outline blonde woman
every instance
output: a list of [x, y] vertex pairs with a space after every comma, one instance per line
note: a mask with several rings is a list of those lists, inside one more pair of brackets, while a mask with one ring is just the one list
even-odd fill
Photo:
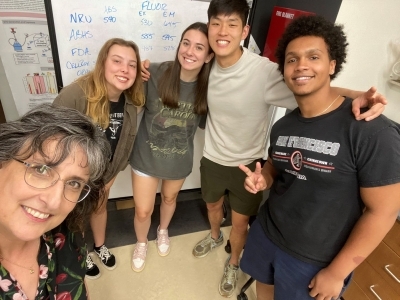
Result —
[[[106, 205], [110, 189], [118, 173], [127, 166], [129, 157], [136, 134], [137, 114], [144, 103], [144, 97], [142, 80], [140, 75], [141, 71], [141, 64], [138, 47], [134, 42], [116, 38], [107, 41], [100, 50], [94, 70], [78, 79], [73, 83], [65, 87], [54, 101], [54, 104], [61, 105], [77, 109], [90, 117], [104, 133], [111, 146], [110, 166], [105, 177], [106, 187], [106, 192], [101, 205], [97, 212], [91, 215], [90, 223], [94, 239], [93, 250], [99, 257], [106, 269], [113, 270], [116, 266], [116, 258], [105, 245], [105, 236], [107, 217]], [[87, 278], [95, 279], [100, 276], [100, 270], [93, 262], [88, 254], [87, 259]]]

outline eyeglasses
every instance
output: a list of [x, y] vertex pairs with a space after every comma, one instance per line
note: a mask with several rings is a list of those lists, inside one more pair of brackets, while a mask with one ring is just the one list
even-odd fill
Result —
[[14, 160], [23, 164], [26, 166], [26, 169], [24, 177], [26, 183], [30, 186], [39, 189], [45, 189], [50, 187], [56, 184], [60, 180], [64, 182], [64, 188], [63, 192], [65, 199], [71, 202], [76, 203], [80, 202], [85, 199], [91, 190], [90, 186], [84, 182], [79, 180], [62, 180], [58, 172], [50, 167], [42, 164], [31, 164], [14, 158]]

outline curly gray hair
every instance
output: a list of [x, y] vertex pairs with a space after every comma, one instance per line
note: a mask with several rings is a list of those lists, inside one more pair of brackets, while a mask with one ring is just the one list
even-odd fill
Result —
[[[92, 213], [96, 210], [99, 205], [99, 201], [104, 190], [103, 176], [106, 170], [110, 155], [110, 146], [104, 135], [92, 122], [89, 117], [86, 116], [74, 109], [48, 104], [43, 104], [36, 107], [27, 113], [18, 120], [0, 124], [0, 165], [11, 161], [13, 158], [26, 159], [37, 153], [43, 157], [50, 160], [51, 165], [57, 165], [61, 163], [78, 147], [84, 152], [87, 158], [87, 165], [89, 168], [89, 186], [91, 186], [92, 190], [88, 197], [82, 202], [78, 203], [68, 217], [68, 225], [70, 229], [74, 231], [83, 230], [83, 222]], [[54, 153], [46, 153], [45, 148], [46, 142], [50, 140], [55, 140], [57, 144]]]

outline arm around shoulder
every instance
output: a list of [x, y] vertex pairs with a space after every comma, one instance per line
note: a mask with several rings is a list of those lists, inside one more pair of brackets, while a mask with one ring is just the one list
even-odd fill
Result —
[[264, 93], [265, 101], [267, 104], [285, 108], [292, 110], [298, 106], [293, 94], [291, 90], [287, 86], [283, 79], [281, 73], [279, 72], [275, 63], [271, 63], [266, 70], [268, 75], [263, 84], [265, 85]]
[[[343, 88], [335, 87], [331, 87], [340, 95], [345, 96], [353, 99], [352, 110], [354, 115], [357, 120], [363, 120], [368, 121], [372, 120], [382, 114], [384, 110], [387, 103], [386, 98], [382, 94], [378, 93], [376, 87], [372, 87], [367, 91], [365, 92], [357, 91]], [[360, 115], [360, 109], [365, 107], [369, 107], [369, 110]]]

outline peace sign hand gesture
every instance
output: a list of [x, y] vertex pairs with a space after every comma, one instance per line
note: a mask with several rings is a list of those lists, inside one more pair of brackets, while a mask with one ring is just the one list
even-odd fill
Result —
[[249, 168], [242, 164], [239, 165], [239, 167], [247, 176], [244, 183], [244, 186], [247, 191], [251, 193], [256, 194], [257, 192], [265, 190], [267, 187], [267, 183], [265, 178], [262, 173], [261, 163], [257, 161], [255, 171], [253, 173]]

